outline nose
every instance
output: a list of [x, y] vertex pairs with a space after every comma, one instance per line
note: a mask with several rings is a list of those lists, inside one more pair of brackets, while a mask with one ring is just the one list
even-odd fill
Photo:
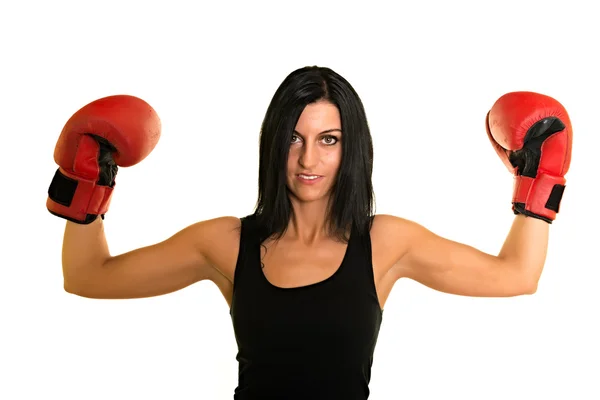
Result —
[[319, 156], [317, 146], [311, 143], [312, 144], [307, 144], [303, 147], [299, 158], [299, 162], [302, 167], [309, 170], [314, 167], [318, 164]]

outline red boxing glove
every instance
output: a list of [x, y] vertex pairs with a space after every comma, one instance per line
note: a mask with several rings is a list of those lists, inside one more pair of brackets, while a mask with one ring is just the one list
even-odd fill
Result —
[[127, 167], [139, 163], [152, 151], [158, 142], [161, 132], [161, 123], [159, 117], [150, 105], [138, 98], [126, 95], [117, 95], [99, 99], [88, 104], [75, 113], [66, 123], [57, 142], [54, 153], [54, 158], [59, 167], [56, 172], [48, 190], [47, 208], [52, 214], [80, 224], [88, 224], [94, 221], [99, 214], [103, 217], [108, 210], [115, 183], [115, 177], [119, 166]]
[[553, 98], [540, 94], [529, 92], [512, 92], [504, 95], [498, 99], [487, 114], [486, 125], [488, 136], [495, 150], [509, 170], [515, 176], [512, 207], [515, 214], [521, 214], [543, 220], [550, 223], [556, 218], [562, 198], [566, 182], [565, 175], [570, 167], [572, 140], [572, 131], [570, 119], [564, 107]]

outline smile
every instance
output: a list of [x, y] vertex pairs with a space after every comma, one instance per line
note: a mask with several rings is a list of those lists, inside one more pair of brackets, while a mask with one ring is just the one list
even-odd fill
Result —
[[324, 177], [317, 175], [310, 175], [298, 174], [297, 177], [300, 182], [306, 184], [313, 184], [319, 182]]

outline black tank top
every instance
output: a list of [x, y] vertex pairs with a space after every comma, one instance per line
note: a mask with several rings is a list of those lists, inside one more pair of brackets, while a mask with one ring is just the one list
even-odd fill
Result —
[[252, 217], [242, 218], [240, 248], [234, 277], [233, 296], [230, 312], [238, 348], [237, 360], [239, 364], [238, 386], [235, 390], [234, 400], [296, 399], [311, 400], [325, 399], [362, 400], [369, 398], [369, 385], [374, 352], [382, 319], [382, 315], [375, 287], [371, 256], [370, 233], [352, 229], [344, 258], [337, 271], [328, 279], [311, 285], [294, 288], [278, 288], [268, 281], [261, 267], [260, 240]]

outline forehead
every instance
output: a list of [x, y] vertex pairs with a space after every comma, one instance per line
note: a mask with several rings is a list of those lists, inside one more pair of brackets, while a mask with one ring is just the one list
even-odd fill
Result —
[[307, 105], [303, 111], [296, 125], [296, 131], [297, 131], [303, 134], [318, 133], [326, 130], [335, 129], [341, 129], [341, 120], [339, 110], [334, 104], [323, 101], [318, 102]]

